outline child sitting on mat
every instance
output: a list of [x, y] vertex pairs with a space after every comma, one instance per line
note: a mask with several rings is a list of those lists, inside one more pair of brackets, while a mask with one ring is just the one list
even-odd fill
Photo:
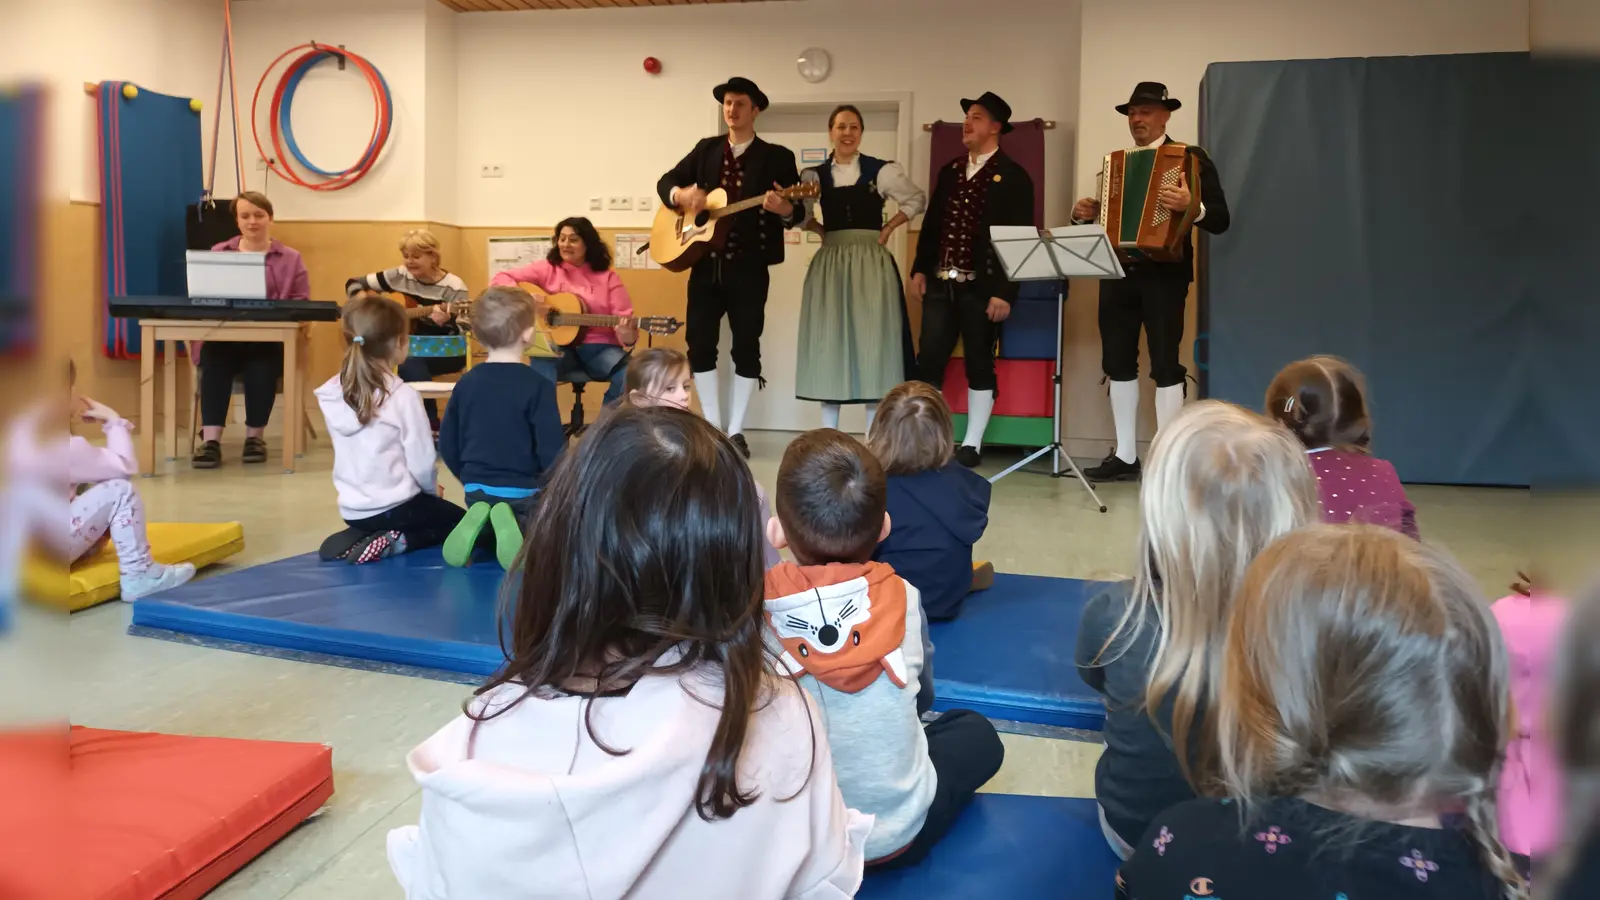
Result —
[[1142, 520], [1133, 580], [1117, 583], [1088, 601], [1082, 614], [1075, 657], [1081, 678], [1105, 698], [1105, 749], [1096, 766], [1095, 791], [1108, 844], [1125, 860], [1157, 812], [1196, 796], [1190, 777], [1193, 760], [1215, 744], [1209, 711], [1215, 705], [1215, 673], [1234, 596], [1251, 559], [1275, 538], [1316, 521], [1316, 483], [1302, 449], [1289, 433], [1266, 418], [1231, 404], [1206, 400], [1187, 407], [1157, 432], [1139, 492]]
[[1323, 521], [1334, 523], [1357, 522], [1386, 526], [1414, 538], [1420, 537], [1413, 508], [1392, 464], [1370, 455], [1371, 425], [1362, 374], [1348, 362], [1333, 356], [1314, 356], [1286, 366], [1274, 379], [1266, 393], [1266, 413], [1289, 428], [1305, 447], [1318, 480]]
[[762, 569], [755, 484], [736, 447], [706, 421], [678, 409], [625, 407], [603, 415], [556, 465], [530, 521], [502, 670], [466, 704], [466, 712], [411, 752], [406, 761], [423, 792], [421, 822], [389, 832], [387, 858], [407, 897], [816, 898], [854, 897], [862, 879], [863, 847], [873, 820], [844, 806], [820, 715], [803, 690], [772, 672], [764, 656], [759, 594]]
[[783, 453], [775, 498], [776, 516], [767, 523], [768, 540], [778, 548], [789, 546], [795, 560], [767, 571], [765, 590], [769, 648], [789, 675], [809, 690], [828, 715], [827, 732], [846, 804], [877, 817], [866, 847], [869, 864], [893, 867], [916, 865], [943, 836], [976, 791], [999, 771], [1005, 751], [992, 723], [972, 710], [950, 710], [924, 728], [917, 710], [917, 696], [923, 661], [919, 592], [885, 564], [870, 560], [875, 546], [891, 531], [884, 472], [871, 452], [856, 439], [837, 430], [821, 429], [798, 436]]
[[953, 464], [953, 430], [950, 410], [939, 390], [921, 381], [897, 385], [880, 401], [867, 443], [887, 473], [888, 511], [895, 526], [876, 550], [873, 559], [892, 565], [896, 572], [919, 589], [928, 618], [936, 622], [955, 618], [969, 593], [993, 586], [994, 567], [987, 563], [974, 571], [973, 547], [987, 528], [991, 486], [986, 479], [962, 465]]
[[435, 447], [420, 395], [395, 374], [395, 368], [407, 357], [408, 337], [404, 313], [397, 303], [373, 292], [363, 292], [343, 305], [342, 331], [347, 347], [339, 373], [314, 391], [332, 439], [334, 453], [333, 480], [337, 490], [339, 511], [348, 528], [325, 539], [319, 551], [322, 559], [361, 564], [440, 544], [461, 519], [464, 510], [444, 500], [437, 480]]
[[[30, 539], [38, 541], [45, 552], [70, 565], [109, 539], [117, 554], [122, 599], [130, 602], [181, 585], [192, 578], [196, 569], [189, 562], [164, 565], [154, 560], [147, 535], [143, 500], [131, 479], [139, 468], [131, 435], [133, 426], [112, 409], [91, 398], [76, 394], [74, 365], [69, 361], [69, 397], [64, 410], [60, 398], [20, 417], [11, 430], [8, 450], [10, 483], [4, 499], [5, 527], [0, 539], [0, 571], [15, 577]], [[60, 444], [44, 439], [46, 417], [62, 416], [98, 425], [106, 438], [105, 446], [96, 446], [73, 434]]]
[[1499, 782], [1498, 813], [1503, 840], [1509, 849], [1542, 862], [1559, 848], [1561, 840], [1563, 787], [1559, 764], [1547, 725], [1546, 689], [1567, 616], [1567, 602], [1549, 592], [1540, 579], [1520, 574], [1520, 580], [1512, 586], [1513, 593], [1494, 603], [1492, 609], [1512, 660], [1511, 683], [1514, 727]]
[[523, 540], [519, 520], [525, 520], [541, 480], [566, 446], [553, 383], [530, 368], [525, 354], [534, 334], [533, 298], [519, 288], [497, 287], [484, 291], [472, 304], [471, 317], [474, 336], [488, 351], [487, 360], [468, 371], [452, 390], [440, 432], [438, 449], [447, 467], [464, 486], [467, 512], [443, 545], [444, 560], [451, 566], [466, 566], [487, 522], [492, 526], [496, 555], [503, 568], [510, 569]]
[[[633, 354], [625, 374], [623, 401], [636, 407], [669, 406], [689, 411], [693, 393], [693, 378], [687, 357], [679, 350], [668, 348], [653, 348]], [[763, 554], [766, 566], [770, 569], [782, 560], [778, 552], [769, 542], [764, 544]], [[756, 485], [763, 523], [770, 517], [770, 507], [766, 493], [758, 481]]]
[[1477, 583], [1445, 554], [1381, 527], [1313, 525], [1272, 543], [1252, 562], [1233, 606], [1223, 660], [1204, 669], [1219, 681], [1210, 715], [1217, 722], [1211, 764], [1220, 797], [1187, 801], [1156, 814], [1121, 873], [1121, 896], [1135, 900], [1171, 900], [1212, 895], [1230, 900], [1323, 900], [1376, 898], [1460, 900], [1526, 900], [1529, 891], [1519, 869], [1527, 865], [1500, 842], [1494, 810], [1494, 779], [1508, 735], [1508, 657]]

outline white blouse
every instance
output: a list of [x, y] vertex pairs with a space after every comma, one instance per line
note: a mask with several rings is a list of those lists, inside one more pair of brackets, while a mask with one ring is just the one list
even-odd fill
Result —
[[[898, 162], [887, 162], [880, 170], [876, 183], [879, 194], [894, 201], [909, 220], [924, 211], [927, 204], [926, 193], [913, 182]], [[858, 182], [861, 173], [859, 154], [847, 163], [832, 162], [831, 171], [834, 187], [852, 187]], [[802, 181], [812, 183], [821, 181], [813, 168], [801, 172]], [[816, 213], [815, 206], [819, 201], [807, 200], [807, 217], [815, 218]]]

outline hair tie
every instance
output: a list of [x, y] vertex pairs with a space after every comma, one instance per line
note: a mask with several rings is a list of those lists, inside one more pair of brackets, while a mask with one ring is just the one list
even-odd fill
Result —
[[1295, 404], [1295, 398], [1292, 396], [1286, 400], [1283, 411], [1287, 413], [1291, 412]]
[[355, 335], [357, 336], [352, 337], [352, 343], [358, 345], [364, 345], [365, 341], [364, 336], [360, 335]]

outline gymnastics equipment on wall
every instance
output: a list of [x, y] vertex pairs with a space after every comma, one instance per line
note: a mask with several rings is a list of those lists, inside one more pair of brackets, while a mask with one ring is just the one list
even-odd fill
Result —
[[106, 81], [94, 86], [97, 112], [106, 303], [101, 304], [105, 352], [110, 358], [136, 359], [141, 351], [137, 320], [112, 317], [108, 298], [153, 295], [184, 296], [187, 292], [185, 261], [185, 222], [181, 212], [201, 194], [203, 184], [200, 117], [190, 98], [170, 96], [124, 82]]
[[[387, 142], [393, 122], [393, 105], [389, 87], [378, 69], [363, 57], [341, 46], [335, 47], [312, 41], [288, 49], [269, 64], [257, 86], [251, 108], [252, 135], [260, 156], [272, 172], [290, 183], [316, 191], [336, 191], [354, 184], [371, 171]], [[292, 103], [298, 86], [310, 69], [325, 61], [335, 61], [341, 71], [350, 63], [365, 77], [372, 92], [375, 116], [368, 145], [358, 160], [346, 169], [334, 171], [315, 166], [303, 153], [296, 142], [291, 121]], [[257, 112], [263, 88], [281, 62], [297, 52], [301, 52], [282, 73], [272, 94], [267, 119], [270, 142], [276, 153], [268, 153], [262, 143]], [[302, 170], [322, 180], [305, 177], [288, 163], [291, 156]]]

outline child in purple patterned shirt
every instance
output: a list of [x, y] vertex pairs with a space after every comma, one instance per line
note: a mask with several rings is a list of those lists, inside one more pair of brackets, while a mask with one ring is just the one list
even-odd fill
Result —
[[1286, 366], [1272, 382], [1266, 394], [1265, 413], [1288, 427], [1303, 443], [1318, 479], [1323, 521], [1335, 524], [1353, 522], [1382, 525], [1416, 539], [1420, 538], [1414, 510], [1392, 464], [1370, 454], [1371, 424], [1363, 375], [1347, 361], [1334, 356], [1314, 356]]

